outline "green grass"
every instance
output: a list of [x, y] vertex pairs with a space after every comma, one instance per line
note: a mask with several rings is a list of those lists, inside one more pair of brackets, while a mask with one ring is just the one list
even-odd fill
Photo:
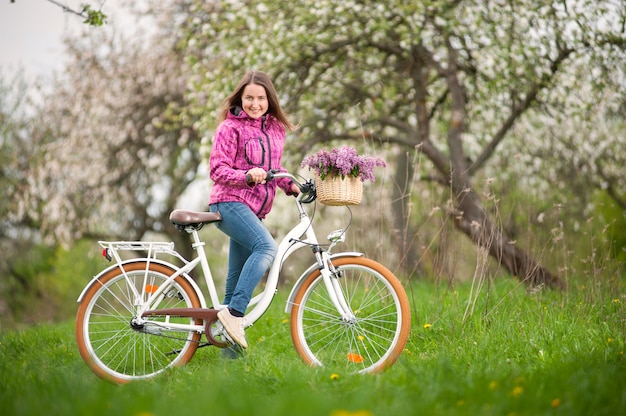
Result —
[[34, 327], [0, 335], [0, 413], [4, 415], [65, 415], [168, 416], [197, 414], [218, 415], [307, 415], [326, 416], [455, 415], [613, 415], [626, 413], [626, 361], [624, 354], [626, 339], [626, 296], [621, 282], [590, 287], [574, 287], [568, 293], [546, 292], [529, 294], [513, 280], [502, 280], [482, 289], [471, 314], [466, 312], [470, 291], [469, 283], [451, 288], [420, 282], [406, 286], [412, 302], [413, 321], [412, 332], [405, 352], [394, 366], [383, 374], [362, 376], [345, 374], [334, 375], [330, 369], [314, 369], [303, 365], [292, 346], [281, 294], [263, 319], [247, 331], [251, 349], [242, 360], [223, 360], [213, 347], [199, 349], [190, 364], [149, 381], [116, 386], [98, 379], [82, 362], [75, 347], [72, 322]]

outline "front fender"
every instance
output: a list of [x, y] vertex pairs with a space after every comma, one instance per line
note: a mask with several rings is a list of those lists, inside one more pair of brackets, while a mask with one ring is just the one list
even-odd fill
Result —
[[[158, 264], [171, 269], [173, 274], [178, 268], [178, 267], [168, 262], [159, 259], [149, 258], [135, 258], [127, 260], [120, 263], [116, 263], [103, 270], [90, 281], [85, 287], [79, 296], [77, 300], [79, 304], [82, 300], [85, 294], [93, 285], [97, 283], [100, 278], [110, 272], [111, 270], [119, 268], [127, 264], [138, 262], [146, 262]], [[202, 303], [202, 307], [206, 307], [202, 293], [199, 287], [191, 277], [186, 272], [180, 275], [185, 279], [186, 279], [196, 292]]]
[[[314, 263], [299, 277], [291, 290], [286, 304], [285, 311], [286, 313], [290, 313], [292, 308], [294, 298], [296, 294], [302, 285], [305, 278], [311, 274], [315, 270], [320, 266], [316, 263]], [[363, 257], [365, 254], [358, 252], [340, 252], [342, 253], [331, 254], [330, 257], [331, 260], [340, 258], [349, 257]]]

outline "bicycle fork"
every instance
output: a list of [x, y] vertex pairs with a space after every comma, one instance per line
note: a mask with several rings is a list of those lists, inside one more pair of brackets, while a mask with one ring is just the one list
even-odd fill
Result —
[[336, 269], [331, 260], [329, 252], [318, 250], [315, 254], [320, 267], [320, 271], [330, 299], [340, 315], [343, 322], [350, 324], [354, 324], [356, 321], [356, 317], [350, 306], [349, 306], [339, 280], [341, 277], [341, 272]]

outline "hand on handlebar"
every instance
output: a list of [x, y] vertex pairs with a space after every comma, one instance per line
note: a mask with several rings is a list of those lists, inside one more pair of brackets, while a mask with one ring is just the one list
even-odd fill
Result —
[[294, 183], [292, 183], [291, 186], [291, 191], [295, 196], [299, 195], [301, 191], [300, 190], [299, 186]]
[[[260, 183], [262, 184], [267, 182], [276, 178], [288, 178], [292, 180], [292, 184], [291, 189], [294, 195], [299, 198], [299, 202], [307, 204], [313, 202], [316, 198], [315, 185], [314, 181], [310, 180], [310, 179], [302, 183], [292, 174], [285, 172], [281, 172], [278, 170], [271, 170], [267, 172], [260, 168], [254, 168], [246, 173], [246, 180], [250, 186]], [[265, 176], [261, 176], [261, 182], [257, 182], [253, 179], [259, 179], [259, 176], [252, 176], [253, 171], [260, 171], [265, 173]]]
[[253, 168], [246, 172], [246, 182], [250, 185], [264, 184], [267, 182], [269, 174], [264, 169], [260, 168]]

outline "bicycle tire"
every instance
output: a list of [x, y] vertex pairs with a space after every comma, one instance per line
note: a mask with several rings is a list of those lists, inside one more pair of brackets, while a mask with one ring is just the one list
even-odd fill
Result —
[[[83, 360], [99, 377], [117, 384], [153, 377], [171, 367], [184, 365], [193, 357], [202, 334], [196, 331], [178, 332], [160, 331], [158, 326], [146, 326], [146, 332], [131, 327], [131, 320], [134, 316], [136, 308], [131, 283], [142, 296], [143, 302], [164, 281], [176, 271], [165, 265], [141, 260], [123, 264], [124, 273], [117, 267], [111, 269], [98, 279], [85, 293], [77, 311], [75, 329], [77, 346]], [[192, 286], [185, 278], [178, 276], [155, 309], [190, 307], [197, 308], [201, 305], [198, 295]], [[170, 322], [202, 324], [200, 319], [169, 317]], [[163, 322], [164, 317], [150, 317], [150, 322]]]
[[341, 274], [339, 281], [346, 299], [356, 318], [354, 322], [344, 322], [331, 302], [320, 271], [316, 270], [307, 276], [294, 297], [291, 313], [291, 335], [296, 351], [305, 363], [314, 366], [323, 366], [339, 372], [358, 373], [374, 373], [382, 371], [392, 365], [404, 350], [410, 331], [410, 309], [407, 295], [399, 280], [384, 266], [370, 259], [359, 257], [346, 257], [332, 260], [335, 267]]

